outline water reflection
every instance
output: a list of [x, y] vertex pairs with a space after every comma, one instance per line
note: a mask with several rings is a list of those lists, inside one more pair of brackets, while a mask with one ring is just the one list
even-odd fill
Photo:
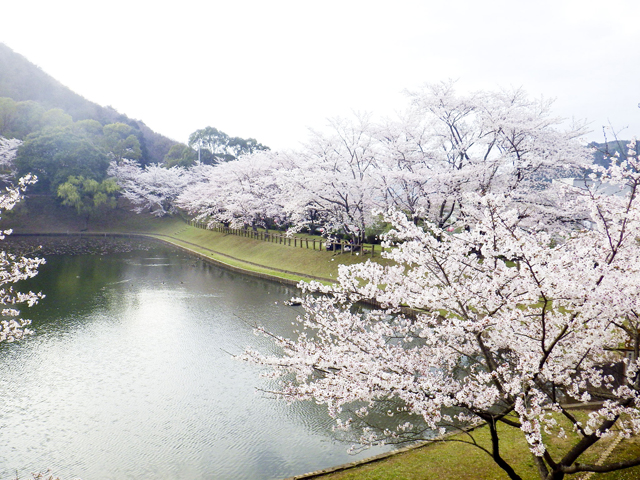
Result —
[[20, 343], [0, 345], [0, 389], [0, 479], [47, 468], [64, 477], [80, 477], [86, 480], [142, 478], [175, 479], [264, 479], [284, 477], [354, 460], [346, 452], [347, 446], [334, 440], [324, 408], [310, 403], [291, 406], [255, 393], [255, 387], [264, 384], [258, 376], [261, 368], [234, 360], [228, 352], [239, 353], [248, 345], [266, 352], [274, 348], [268, 339], [253, 335], [251, 324], [257, 322], [277, 333], [291, 335], [291, 324], [299, 310], [282, 304], [296, 293], [292, 288], [224, 271], [165, 247], [153, 246], [151, 250], [106, 255], [49, 256], [39, 275], [21, 289], [42, 290], [48, 297], [27, 313], [37, 334]]

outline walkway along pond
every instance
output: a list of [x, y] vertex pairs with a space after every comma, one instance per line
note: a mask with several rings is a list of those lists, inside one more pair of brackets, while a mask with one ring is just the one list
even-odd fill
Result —
[[[283, 304], [298, 292], [293, 287], [221, 269], [163, 244], [119, 241], [125, 247], [96, 249], [99, 255], [45, 255], [48, 263], [22, 289], [42, 290], [48, 297], [24, 314], [33, 320], [34, 335], [19, 343], [0, 345], [0, 378], [3, 394], [0, 400], [0, 479], [48, 468], [63, 478], [79, 477], [88, 480], [136, 478], [182, 479], [270, 479], [287, 477], [355, 460], [346, 452], [348, 445], [336, 440], [324, 407], [309, 403], [289, 405], [256, 392], [256, 387], [268, 388], [269, 384], [258, 376], [262, 368], [235, 360], [232, 356], [250, 346], [269, 352], [274, 348], [269, 340], [253, 334], [252, 324], [258, 322], [278, 334], [291, 335], [292, 323], [299, 311]], [[360, 458], [382, 452], [365, 451]]]

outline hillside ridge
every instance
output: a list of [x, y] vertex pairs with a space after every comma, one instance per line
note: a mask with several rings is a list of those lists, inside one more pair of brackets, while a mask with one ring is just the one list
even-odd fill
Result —
[[140, 131], [144, 139], [148, 153], [148, 163], [162, 163], [170, 148], [178, 142], [151, 130], [143, 121], [132, 119], [109, 106], [105, 107], [100, 105], [85, 98], [64, 85], [22, 55], [14, 51], [5, 44], [0, 43], [0, 97], [8, 97], [18, 102], [33, 101], [40, 103], [44, 108], [59, 108], [72, 117], [74, 121], [91, 119], [99, 122], [103, 125], [119, 122], [124, 123]]

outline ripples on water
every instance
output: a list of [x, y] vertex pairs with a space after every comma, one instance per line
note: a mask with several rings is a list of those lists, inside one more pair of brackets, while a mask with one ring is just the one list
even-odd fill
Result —
[[298, 292], [291, 288], [223, 271], [165, 247], [154, 246], [149, 250], [106, 255], [50, 256], [38, 276], [21, 289], [41, 290], [48, 296], [41, 304], [24, 312], [33, 322], [34, 335], [17, 344], [0, 344], [0, 479], [47, 469], [65, 478], [80, 477], [86, 480], [117, 479], [261, 479], [280, 478], [354, 460], [346, 453], [347, 445], [335, 441], [331, 432], [332, 423], [323, 407], [310, 403], [290, 405], [256, 394], [256, 387], [266, 385], [259, 377], [260, 367], [236, 361], [230, 354], [241, 353], [247, 345], [267, 352], [275, 349], [268, 339], [254, 336], [251, 325], [257, 322], [277, 333], [287, 334], [298, 311], [282, 303]]

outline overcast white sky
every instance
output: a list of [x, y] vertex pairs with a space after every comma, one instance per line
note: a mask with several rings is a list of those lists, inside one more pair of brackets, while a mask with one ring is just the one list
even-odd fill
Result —
[[402, 91], [450, 78], [457, 79], [460, 91], [522, 86], [531, 96], [556, 97], [555, 114], [589, 120], [594, 131], [588, 139], [602, 140], [602, 126], [611, 123], [625, 139], [640, 133], [640, 0], [464, 0], [324, 1], [236, 0], [122, 1], [25, 0], [1, 2], [0, 40], [76, 92], [100, 105], [109, 105], [175, 140], [185, 142], [192, 131], [210, 125], [233, 136], [252, 137], [274, 149], [293, 148], [306, 139], [308, 127], [323, 128], [327, 118], [350, 115], [354, 111], [370, 111], [377, 115], [391, 115], [406, 105]]

